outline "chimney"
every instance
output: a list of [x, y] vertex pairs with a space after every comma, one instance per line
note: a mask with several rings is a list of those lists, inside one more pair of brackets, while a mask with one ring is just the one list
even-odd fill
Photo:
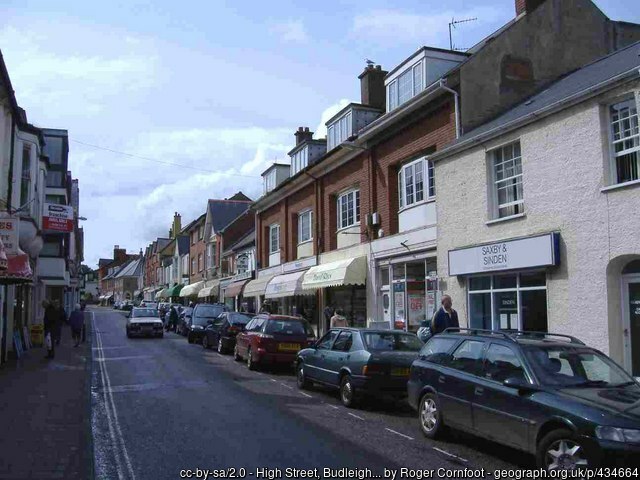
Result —
[[122, 248], [121, 249], [119, 245], [114, 245], [113, 257], [115, 261], [122, 261], [126, 260], [127, 255], [126, 254], [126, 249]]
[[303, 142], [308, 140], [312, 140], [313, 138], [313, 132], [309, 132], [309, 127], [298, 127], [298, 129], [294, 134], [296, 138], [296, 145], [298, 145]]
[[383, 70], [380, 65], [375, 65], [369, 64], [359, 76], [361, 84], [361, 103], [368, 106], [384, 110], [386, 106], [386, 92], [384, 83], [384, 79], [388, 72]]
[[515, 0], [516, 17], [524, 13], [530, 13], [542, 4], [546, 0]]
[[176, 212], [175, 211], [172, 229], [172, 237], [170, 238], [174, 238], [177, 237], [177, 236], [181, 230], [181, 215]]

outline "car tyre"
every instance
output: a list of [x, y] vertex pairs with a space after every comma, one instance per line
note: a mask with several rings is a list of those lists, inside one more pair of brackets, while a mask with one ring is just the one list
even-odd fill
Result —
[[210, 346], [208, 341], [208, 337], [206, 334], [203, 336], [202, 343], [202, 347], [205, 349], [210, 349]]
[[239, 361], [238, 362], [242, 360], [242, 358], [239, 354], [237, 344], [236, 345], [234, 348], [233, 356], [235, 361]]
[[188, 339], [188, 343], [190, 344], [194, 343], [194, 341], [193, 337], [189, 332], [187, 339]]
[[296, 373], [296, 379], [298, 388], [304, 390], [312, 388], [312, 383], [307, 377], [305, 373], [304, 366], [304, 362], [299, 362], [297, 366]]
[[434, 439], [441, 435], [444, 427], [439, 402], [436, 394], [432, 393], [427, 393], [421, 398], [419, 406], [418, 415], [419, 422], [422, 433], [428, 438]]
[[356, 403], [355, 390], [353, 384], [352, 378], [347, 374], [341, 379], [340, 386], [340, 398], [344, 406], [348, 408], [352, 408], [356, 406], [357, 402]]
[[250, 347], [247, 352], [247, 366], [249, 370], [254, 371], [258, 369], [258, 367], [257, 362], [254, 361], [252, 357], [252, 353]]
[[576, 436], [573, 432], [567, 429], [559, 429], [552, 431], [543, 437], [538, 445], [536, 455], [536, 462], [538, 467], [546, 470], [557, 469], [567, 469], [578, 468], [583, 469], [595, 467], [593, 460], [589, 454], [580, 438]]

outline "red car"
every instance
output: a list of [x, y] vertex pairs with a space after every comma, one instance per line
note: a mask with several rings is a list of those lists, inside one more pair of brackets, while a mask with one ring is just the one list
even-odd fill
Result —
[[264, 364], [293, 364], [296, 358], [297, 352], [307, 347], [315, 341], [315, 335], [311, 326], [304, 318], [269, 314], [260, 314], [252, 319], [246, 326], [244, 331], [237, 334], [234, 352], [234, 357], [237, 361], [246, 360], [249, 369], [253, 370]]

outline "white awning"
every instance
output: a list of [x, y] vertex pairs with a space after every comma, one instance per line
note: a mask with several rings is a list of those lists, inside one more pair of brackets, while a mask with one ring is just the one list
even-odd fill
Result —
[[302, 287], [305, 290], [315, 290], [315, 289], [346, 285], [365, 285], [367, 274], [367, 261], [365, 256], [353, 258], [315, 266], [309, 269], [304, 276]]
[[169, 297], [168, 296], [168, 294], [169, 288], [165, 288], [157, 292], [156, 293], [155, 298], [156, 300]]
[[203, 298], [213, 296], [218, 296], [218, 288], [220, 283], [220, 279], [215, 279], [206, 282], [204, 288], [201, 289], [198, 294], [198, 298]]
[[69, 286], [69, 280], [64, 278], [41, 278], [41, 282], [45, 285], [48, 286]]
[[269, 282], [275, 275], [267, 275], [250, 281], [245, 285], [244, 290], [243, 297], [255, 297], [260, 296], [265, 294], [266, 287]]
[[306, 272], [304, 271], [297, 272], [275, 276], [267, 285], [265, 292], [265, 298], [277, 298], [288, 297], [298, 295], [314, 295], [315, 291], [304, 291], [302, 287], [303, 278]]
[[200, 282], [193, 283], [185, 286], [180, 292], [179, 296], [182, 297], [196, 296], [205, 286], [205, 281], [198, 281]]

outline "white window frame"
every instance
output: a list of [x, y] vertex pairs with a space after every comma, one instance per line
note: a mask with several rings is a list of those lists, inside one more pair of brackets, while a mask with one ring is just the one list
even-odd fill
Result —
[[[309, 242], [313, 240], [313, 211], [310, 209], [308, 209], [303, 211], [298, 214], [298, 245]], [[307, 216], [309, 217], [309, 234], [308, 238], [303, 238], [303, 218]]]
[[[638, 113], [640, 109], [637, 98], [634, 96], [619, 102], [611, 103], [608, 107], [608, 127], [610, 140], [609, 142], [611, 154], [610, 157], [610, 177], [612, 185], [616, 185], [640, 180], [640, 133], [639, 129], [640, 117]], [[636, 153], [635, 170], [635, 178], [622, 180], [618, 177], [617, 158], [627, 155]], [[615, 123], [620, 124], [621, 132], [624, 132], [624, 125], [621, 124], [625, 119], [629, 119], [630, 124], [629, 135], [617, 137], [614, 129]], [[629, 109], [629, 116], [622, 119], [615, 120], [616, 113], [612, 110], [616, 107], [625, 107]], [[616, 153], [616, 145], [623, 145], [623, 149]], [[637, 145], [628, 145], [628, 143], [634, 143]], [[627, 148], [624, 147], [627, 142]]]
[[353, 112], [350, 110], [343, 115], [328, 127], [327, 140], [327, 151], [331, 150], [345, 141], [353, 135]]
[[298, 151], [291, 156], [291, 176], [296, 174], [308, 166], [308, 157], [309, 159], [308, 150], [308, 145], [305, 145]]
[[[398, 187], [399, 209], [401, 210], [419, 205], [430, 201], [435, 200], [434, 162], [425, 156], [411, 161], [401, 166], [398, 175]], [[419, 201], [416, 194], [418, 185], [416, 171], [421, 174], [422, 192], [422, 197]], [[408, 201], [408, 192], [407, 191], [409, 186], [406, 182], [409, 172], [411, 172], [411, 185], [413, 198], [411, 202]]]
[[275, 188], [276, 178], [276, 171], [274, 170], [269, 171], [264, 177], [264, 193], [268, 193], [269, 192]]
[[[360, 189], [351, 189], [342, 193], [338, 196], [336, 201], [337, 213], [337, 229], [338, 231], [360, 225]], [[349, 212], [347, 210], [347, 220], [343, 219], [342, 206], [342, 201], [348, 202], [350, 197], [352, 199], [353, 207], [353, 222], [348, 223]]]
[[[279, 253], [280, 249], [280, 224], [273, 224], [269, 226], [269, 254], [271, 255], [277, 253]], [[274, 238], [274, 232], [277, 232], [275, 236]], [[273, 241], [275, 237], [275, 242]]]
[[[420, 59], [420, 60], [406, 67], [402, 72], [397, 74], [393, 81], [386, 85], [387, 103], [387, 110], [388, 112], [402, 105], [420, 93], [425, 87], [425, 59]], [[400, 101], [400, 79], [408, 78], [410, 78], [410, 83], [408, 89], [411, 92], [407, 98]], [[416, 72], [419, 72], [420, 85], [417, 85], [416, 81], [417, 77]]]
[[[521, 144], [519, 139], [499, 146], [488, 151], [488, 163], [490, 168], [489, 177], [491, 181], [490, 192], [492, 201], [490, 202], [491, 208], [490, 215], [492, 219], [501, 219], [524, 215], [524, 197], [523, 176], [522, 153]], [[516, 193], [519, 184], [522, 196], [505, 203], [499, 203], [499, 190], [502, 188], [516, 188]], [[508, 162], [513, 162], [513, 174], [499, 179], [497, 177], [497, 169], [500, 164], [504, 168], [508, 167]], [[499, 210], [511, 207], [517, 207], [515, 212], [507, 215], [501, 215]], [[505, 161], [504, 153], [507, 148], [511, 148], [513, 152], [513, 156]], [[498, 163], [497, 152], [501, 152], [502, 157]], [[516, 165], [519, 161], [520, 168], [519, 173], [517, 173]], [[516, 147], [520, 154], [516, 154]]]

